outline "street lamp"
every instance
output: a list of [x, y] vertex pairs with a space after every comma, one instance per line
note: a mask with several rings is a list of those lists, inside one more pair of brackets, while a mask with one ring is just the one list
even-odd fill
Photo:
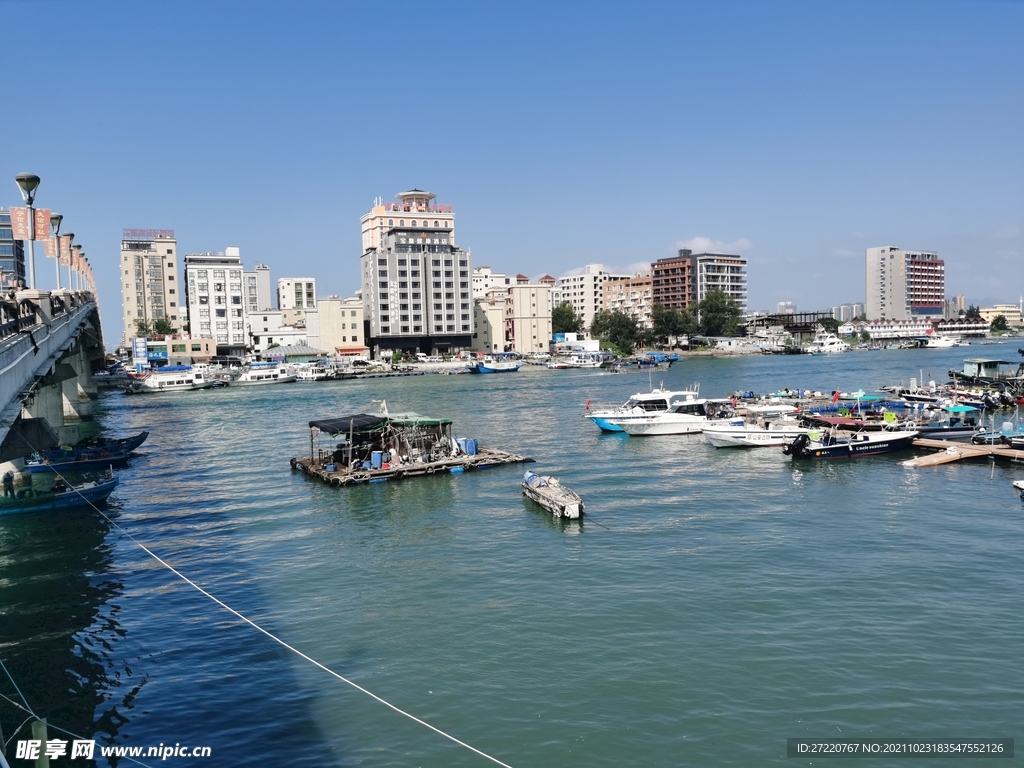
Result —
[[51, 213], [50, 220], [51, 227], [53, 231], [55, 251], [57, 289], [61, 290], [60, 265], [60, 228], [63, 218], [62, 214], [56, 213]]
[[[82, 256], [81, 250], [82, 248], [81, 244], [77, 244], [72, 247], [75, 252], [73, 260], [77, 266], [78, 265]], [[76, 269], [75, 276], [75, 280], [76, 288], [80, 290], [81, 288], [81, 280], [80, 273]]]
[[[74, 240], [74, 233], [70, 232], [65, 233], [65, 237], [69, 237], [69, 254], [68, 273], [68, 277], [69, 289], [73, 289], [72, 271], [70, 253], [71, 244]], [[58, 249], [58, 262], [60, 252]]]
[[28, 207], [29, 228], [29, 268], [30, 288], [35, 289], [34, 248], [35, 233], [34, 228], [34, 213], [33, 204], [35, 197], [35, 192], [41, 181], [39, 176], [27, 173], [20, 173], [14, 178], [20, 188], [23, 199]]

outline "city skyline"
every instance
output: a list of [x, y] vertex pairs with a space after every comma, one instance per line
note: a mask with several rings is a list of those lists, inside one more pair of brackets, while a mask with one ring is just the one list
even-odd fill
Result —
[[[4, 6], [5, 25], [14, 36], [39, 39], [30, 73], [8, 58], [7, 94], [11, 104], [32, 104], [43, 89], [68, 106], [63, 115], [4, 124], [0, 207], [22, 204], [12, 177], [25, 170], [42, 176], [36, 204], [61, 212], [95, 269], [108, 334], [118, 329], [118, 255], [123, 228], [174, 228], [181, 254], [240, 246], [247, 265], [268, 264], [276, 277], [316, 278], [319, 295], [350, 295], [359, 287], [360, 234], [353, 223], [377, 198], [415, 187], [435, 192], [460, 215], [459, 242], [473, 250], [473, 262], [503, 272], [561, 276], [595, 262], [615, 271], [673, 256], [680, 247], [747, 257], [750, 309], [770, 309], [783, 300], [819, 309], [863, 299], [865, 248], [889, 245], [938, 253], [947, 265], [946, 290], [976, 304], [1017, 301], [1024, 290], [1024, 153], [1015, 128], [1021, 123], [1024, 7], [1009, 3], [866, 3], [853, 8], [736, 3], [711, 6], [517, 5], [515, 9], [454, 5], [427, 15], [419, 5], [398, 3], [375, 9], [313, 4], [317, 26], [266, 3], [181, 4], [172, 9], [115, 2], [88, 8], [71, 4], [11, 3]], [[365, 29], [387, 27], [392, 51], [438, 36], [424, 72], [387, 63]], [[422, 135], [402, 115], [406, 112], [432, 116]], [[53, 280], [39, 249], [35, 262], [42, 288]]]

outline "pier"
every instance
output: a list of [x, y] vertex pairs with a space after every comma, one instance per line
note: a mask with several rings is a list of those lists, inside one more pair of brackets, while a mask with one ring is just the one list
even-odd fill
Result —
[[1024, 450], [1019, 450], [1000, 445], [979, 445], [956, 443], [944, 440], [922, 438], [918, 438], [911, 444], [917, 448], [933, 449], [937, 452], [927, 456], [918, 457], [901, 462], [903, 466], [912, 468], [936, 466], [966, 459], [989, 458], [1001, 457], [1013, 461], [1024, 462]]
[[534, 459], [493, 448], [481, 447], [476, 455], [465, 455], [436, 461], [405, 463], [385, 468], [352, 468], [335, 463], [329, 459], [321, 460], [303, 457], [291, 459], [290, 463], [293, 471], [299, 471], [328, 485], [337, 487], [398, 480], [409, 478], [435, 475], [439, 473], [458, 474], [466, 471], [487, 469], [498, 465], [520, 463], [533, 463]]

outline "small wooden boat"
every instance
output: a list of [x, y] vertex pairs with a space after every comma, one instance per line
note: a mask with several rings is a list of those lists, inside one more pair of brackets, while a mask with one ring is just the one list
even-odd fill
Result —
[[15, 498], [4, 497], [0, 498], [0, 515], [5, 515], [76, 508], [97, 503], [106, 499], [118, 484], [117, 478], [110, 475], [97, 480], [73, 486], [64, 486], [60, 480], [50, 491], [36, 491], [30, 488], [17, 489]]
[[584, 505], [582, 498], [571, 490], [561, 485], [556, 478], [548, 476], [541, 476], [531, 471], [525, 473], [522, 485], [524, 495], [556, 516], [571, 519], [578, 519], [583, 515]]
[[102, 450], [79, 451], [74, 457], [52, 459], [36, 456], [26, 459], [24, 471], [28, 473], [54, 472], [61, 473], [68, 471], [79, 472], [103, 470], [113, 467], [122, 467], [127, 466], [133, 453], [129, 451], [118, 451], [114, 452]]
[[80, 441], [73, 447], [60, 447], [39, 452], [41, 456], [52, 461], [75, 461], [81, 453], [97, 454], [105, 450], [109, 454], [118, 454], [129, 453], [137, 448], [148, 438], [149, 432], [145, 431], [132, 437], [116, 439], [112, 438], [87, 438]]

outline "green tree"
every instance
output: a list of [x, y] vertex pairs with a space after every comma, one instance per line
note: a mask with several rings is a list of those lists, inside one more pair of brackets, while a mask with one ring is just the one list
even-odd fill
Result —
[[742, 316], [739, 304], [733, 299], [721, 290], [713, 290], [708, 293], [698, 305], [701, 333], [706, 336], [734, 336]]
[[837, 335], [841, 322], [833, 318], [824, 318], [818, 321], [821, 326], [828, 332], [835, 334]]
[[166, 318], [159, 318], [153, 321], [152, 329], [154, 334], [169, 335], [174, 333], [174, 329], [172, 323]]
[[864, 342], [869, 342], [872, 340], [871, 337], [870, 332], [866, 330], [862, 330], [860, 336], [861, 340]]
[[638, 322], [628, 315], [620, 311], [601, 310], [595, 314], [591, 327], [591, 335], [597, 338], [611, 343], [627, 354], [631, 352], [643, 334], [642, 329], [638, 327]]
[[135, 328], [137, 337], [144, 338], [149, 337], [152, 333], [152, 327], [148, 320], [141, 318], [135, 319]]
[[583, 329], [583, 318], [575, 313], [571, 305], [568, 301], [564, 301], [552, 310], [552, 333], [580, 333]]
[[1002, 313], [994, 318], [990, 326], [990, 330], [994, 332], [997, 331], [1007, 331], [1008, 327], [1007, 318]]
[[981, 319], [980, 308], [975, 305], [969, 305], [967, 309], [965, 314], [965, 318], [970, 319]]

